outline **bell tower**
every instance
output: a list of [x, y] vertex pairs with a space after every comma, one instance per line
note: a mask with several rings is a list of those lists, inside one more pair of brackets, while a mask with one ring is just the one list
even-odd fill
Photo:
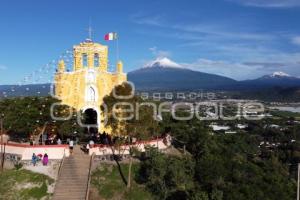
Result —
[[97, 123], [95, 124], [88, 124], [81, 122], [81, 126], [90, 126], [97, 127], [98, 131], [103, 131], [104, 127], [101, 124], [101, 119], [103, 115], [100, 108], [103, 102], [103, 97], [109, 94], [115, 86], [127, 80], [127, 75], [123, 71], [123, 64], [120, 60], [116, 64], [116, 71], [112, 72], [108, 70], [108, 47], [99, 43], [93, 42], [90, 38], [85, 40], [85, 41], [73, 46], [73, 70], [69, 72], [65, 71], [65, 64], [63, 60], [59, 61], [57, 71], [55, 75], [55, 96], [64, 104], [70, 106], [83, 113], [90, 111], [87, 113], [96, 113]]
[[90, 39], [88, 39], [84, 42], [79, 44], [80, 45], [76, 45], [73, 47], [74, 59], [74, 65], [73, 70], [75, 71], [87, 68], [91, 69], [92, 68], [98, 68], [102, 71], [107, 71], [108, 61], [108, 47], [97, 43], [93, 43]]

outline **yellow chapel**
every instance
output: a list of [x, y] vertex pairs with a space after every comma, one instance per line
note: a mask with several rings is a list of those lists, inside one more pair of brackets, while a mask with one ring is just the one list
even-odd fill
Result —
[[[108, 71], [108, 46], [107, 46], [94, 42], [90, 39], [86, 39], [85, 41], [73, 47], [73, 71], [67, 71], [63, 60], [59, 61], [57, 71], [54, 78], [55, 96], [64, 104], [74, 108], [82, 113], [87, 113], [92, 118], [92, 126], [96, 125], [99, 132], [105, 131], [104, 126], [101, 126], [101, 113], [100, 106], [102, 105], [104, 96], [109, 94], [115, 86], [127, 81], [127, 75], [123, 71], [123, 65], [121, 61], [117, 62], [116, 70], [113, 72]], [[90, 124], [83, 124], [82, 125], [89, 128]]]

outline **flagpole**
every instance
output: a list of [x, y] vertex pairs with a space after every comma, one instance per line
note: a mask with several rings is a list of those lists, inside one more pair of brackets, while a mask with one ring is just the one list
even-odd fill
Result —
[[118, 34], [116, 40], [116, 44], [117, 58], [117, 63], [119, 60], [119, 35]]

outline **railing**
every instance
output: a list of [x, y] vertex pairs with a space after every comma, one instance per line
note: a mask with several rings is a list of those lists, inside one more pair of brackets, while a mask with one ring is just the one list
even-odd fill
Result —
[[[64, 149], [64, 154], [62, 159], [60, 163], [57, 175], [56, 185], [60, 176], [61, 170], [61, 169], [63, 165], [65, 157], [65, 151]], [[56, 187], [55, 185], [55, 187], [53, 195], [55, 193]]]
[[4, 144], [3, 150], [2, 147], [2, 142], [1, 144], [1, 171], [5, 170], [4, 169], [5, 157], [5, 153], [6, 145]]
[[89, 171], [88, 175], [88, 179], [86, 193], [86, 198], [84, 199], [89, 200], [89, 192], [90, 188], [91, 174], [92, 167], [94, 156], [96, 154], [93, 153], [90, 160]]
[[60, 175], [61, 169], [63, 165], [65, 157], [65, 148], [64, 151], [63, 157], [60, 163], [59, 170], [58, 168], [58, 173], [57, 177], [61, 176]]

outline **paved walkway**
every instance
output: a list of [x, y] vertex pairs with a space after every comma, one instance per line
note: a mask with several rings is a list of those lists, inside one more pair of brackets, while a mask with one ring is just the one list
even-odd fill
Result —
[[90, 162], [91, 157], [85, 154], [81, 151], [79, 146], [75, 146], [73, 154], [69, 158], [65, 158], [59, 174], [58, 180], [55, 187], [54, 194], [52, 200], [85, 200], [87, 191], [88, 181]]

